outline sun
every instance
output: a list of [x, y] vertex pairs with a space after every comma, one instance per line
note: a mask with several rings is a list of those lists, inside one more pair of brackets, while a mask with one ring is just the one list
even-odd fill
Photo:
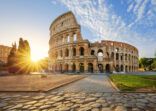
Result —
[[34, 53], [32, 54], [31, 55], [31, 61], [33, 62], [37, 62], [42, 59], [44, 58], [44, 56], [38, 53]]

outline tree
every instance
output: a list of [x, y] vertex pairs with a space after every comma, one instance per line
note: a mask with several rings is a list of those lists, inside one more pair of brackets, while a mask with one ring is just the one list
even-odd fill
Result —
[[9, 72], [12, 73], [18, 72], [17, 71], [17, 66], [16, 68], [17, 58], [17, 52], [16, 43], [14, 43], [13, 45], [12, 43], [12, 48], [8, 57], [8, 63], [7, 64], [9, 68]]
[[19, 41], [18, 51], [16, 48], [16, 44], [15, 43], [11, 51], [10, 50], [10, 54], [8, 58], [8, 65], [11, 67], [9, 68], [13, 68], [17, 70], [13, 73], [29, 73], [31, 71], [30, 64], [31, 66], [30, 52], [30, 48], [29, 44], [27, 40], [22, 40], [24, 39], [20, 38]]
[[17, 72], [22, 73], [29, 73], [31, 69], [29, 68], [31, 60], [30, 62], [30, 48], [29, 44], [27, 40], [22, 40], [24, 39], [20, 38], [19, 43], [17, 55], [18, 57], [18, 67], [19, 71]]
[[156, 51], [155, 53], [155, 57], [151, 66], [153, 70], [156, 70]]
[[143, 68], [144, 68], [145, 72], [147, 70], [152, 70], [151, 65], [153, 63], [153, 59], [151, 58], [141, 58], [139, 61], [139, 66]]

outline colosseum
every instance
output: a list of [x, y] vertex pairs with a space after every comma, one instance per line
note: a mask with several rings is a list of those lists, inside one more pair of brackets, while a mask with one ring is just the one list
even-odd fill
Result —
[[92, 43], [88, 40], [83, 39], [82, 35], [81, 34], [81, 28], [76, 19], [73, 13], [71, 11], [66, 13], [65, 13], [56, 18], [52, 23], [49, 29], [50, 31], [49, 49], [50, 67], [51, 71], [61, 73], [67, 72], [72, 73], [102, 73], [123, 72], [133, 72], [138, 70], [138, 52], [137, 48], [129, 44], [121, 42], [104, 40], [97, 42]]

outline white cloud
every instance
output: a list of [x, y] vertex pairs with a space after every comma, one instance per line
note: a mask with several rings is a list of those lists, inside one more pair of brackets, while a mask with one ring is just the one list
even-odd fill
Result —
[[[131, 30], [132, 26], [136, 24], [139, 20], [143, 19], [145, 15], [145, 11], [147, 4], [149, 0], [135, 0], [135, 2], [131, 1], [129, 3], [129, 7], [127, 8], [127, 12], [131, 12], [135, 14], [136, 16], [134, 22], [128, 23], [130, 24], [125, 23], [121, 16], [117, 15], [110, 5], [109, 6], [106, 2], [106, 0], [98, 0], [96, 3], [95, 0], [62, 0], [58, 2], [61, 3], [65, 5], [67, 7], [76, 15], [81, 26], [84, 26], [88, 28], [95, 34], [96, 34], [97, 38], [93, 38], [93, 40], [105, 39], [106, 40], [115, 40], [120, 41], [127, 42], [138, 47], [141, 53], [141, 56], [153, 56], [154, 51], [155, 49], [153, 48], [152, 50], [151, 47], [156, 47], [155, 41], [148, 38], [143, 35], [138, 33]], [[141, 51], [146, 48], [146, 52]], [[151, 52], [150, 53], [148, 48], [150, 48], [151, 50]], [[151, 9], [151, 13], [153, 14], [153, 12]], [[145, 44], [149, 44], [147, 45], [145, 47]]]

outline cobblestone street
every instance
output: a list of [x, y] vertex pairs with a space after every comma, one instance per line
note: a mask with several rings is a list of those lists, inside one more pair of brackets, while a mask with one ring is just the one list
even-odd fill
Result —
[[0, 111], [33, 111], [31, 110], [38, 111], [156, 111], [156, 94], [154, 93], [120, 93], [115, 90], [110, 83], [107, 76], [103, 75], [90, 75], [90, 76], [60, 88], [50, 91], [46, 93], [20, 93], [16, 92], [12, 93], [0, 93]]
[[81, 92], [79, 91], [84, 92], [116, 92], [116, 90], [111, 84], [108, 77], [106, 75], [102, 74], [98, 74], [96, 75], [89, 75], [89, 76], [85, 78], [75, 82], [71, 84], [66, 85], [63, 87], [61, 87], [55, 90], [55, 91], [59, 92], [57, 91], [72, 92]]
[[37, 111], [156, 111], [156, 94], [148, 93], [98, 93], [87, 93], [81, 92], [77, 93], [61, 92], [55, 92], [51, 91], [53, 92], [43, 93], [1, 93], [0, 96], [0, 111], [17, 111], [22, 110], [28, 111], [32, 110]]

